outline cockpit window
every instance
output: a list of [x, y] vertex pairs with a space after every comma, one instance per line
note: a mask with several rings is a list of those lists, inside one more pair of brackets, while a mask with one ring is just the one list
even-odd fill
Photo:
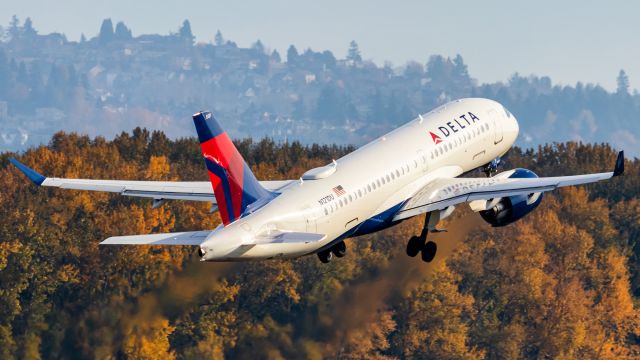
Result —
[[511, 113], [504, 107], [503, 108], [507, 117], [510, 118], [512, 117]]

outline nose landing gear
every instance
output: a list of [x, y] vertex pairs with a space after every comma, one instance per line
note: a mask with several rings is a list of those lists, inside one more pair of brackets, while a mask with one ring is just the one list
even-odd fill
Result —
[[498, 157], [494, 159], [489, 163], [482, 167], [482, 172], [484, 172], [487, 177], [491, 177], [497, 173], [498, 171], [499, 166], [503, 164], [502, 158]]

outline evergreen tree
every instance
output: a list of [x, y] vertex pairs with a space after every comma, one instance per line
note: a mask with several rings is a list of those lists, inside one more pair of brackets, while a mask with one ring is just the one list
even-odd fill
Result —
[[331, 51], [326, 50], [322, 52], [322, 61], [323, 65], [325, 65], [327, 69], [335, 69], [337, 64], [337, 61], [335, 57]]
[[271, 55], [271, 60], [277, 63], [280, 63], [281, 61], [281, 57], [278, 51], [274, 49]]
[[353, 65], [356, 65], [361, 63], [362, 62], [362, 58], [360, 52], [359, 47], [355, 40], [352, 40], [350, 43], [346, 59]]
[[37, 32], [33, 27], [32, 21], [28, 16], [25, 20], [23, 27], [23, 32], [24, 36], [29, 38], [34, 36], [37, 35]]
[[625, 71], [621, 69], [617, 77], [617, 94], [624, 95], [628, 95], [629, 93], [630, 84], [628, 76]]
[[216, 46], [220, 46], [224, 45], [225, 42], [223, 37], [220, 31], [221, 30], [217, 30], [216, 34], [215, 35], [215, 44]]
[[114, 37], [114, 30], [112, 20], [109, 18], [103, 20], [98, 37], [99, 42], [102, 44], [106, 44], [112, 41]]
[[115, 31], [115, 38], [119, 40], [129, 40], [132, 38], [132, 34], [130, 29], [128, 29], [124, 22], [121, 21], [116, 24]]
[[9, 26], [8, 33], [10, 39], [17, 39], [20, 37], [21, 31], [19, 24], [20, 23], [18, 18], [17, 15], [13, 15]]
[[252, 48], [258, 56], [259, 55], [263, 55], [265, 52], [264, 46], [260, 40], [257, 40], [252, 46]]
[[189, 20], [184, 20], [183, 24], [179, 30], [179, 37], [184, 40], [186, 44], [192, 45], [194, 42], [195, 38], [192, 33], [191, 26]]
[[292, 65], [296, 65], [298, 61], [299, 57], [298, 51], [294, 45], [290, 45], [290, 46], [287, 51], [287, 62], [290, 66]]

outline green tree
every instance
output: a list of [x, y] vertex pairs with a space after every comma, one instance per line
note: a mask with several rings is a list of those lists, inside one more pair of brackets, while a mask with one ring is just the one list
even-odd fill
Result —
[[217, 30], [214, 41], [216, 46], [220, 46], [224, 45], [224, 39], [220, 30]]
[[346, 58], [353, 66], [360, 64], [362, 61], [362, 59], [358, 44], [353, 40], [349, 43], [349, 47]]
[[110, 42], [114, 39], [114, 30], [112, 20], [109, 18], [105, 19], [104, 19], [101, 25], [99, 35], [98, 34], [98, 39], [101, 44], [106, 44]]
[[115, 31], [114, 35], [115, 39], [122, 40], [129, 40], [132, 38], [132, 34], [130, 29], [128, 29], [124, 22], [121, 21], [116, 24]]
[[295, 46], [291, 44], [287, 51], [287, 61], [288, 65], [293, 66], [297, 64], [299, 56], [298, 52]]
[[629, 78], [625, 71], [621, 69], [617, 77], [617, 88], [616, 93], [620, 95], [628, 95], [630, 86]]
[[28, 17], [27, 17], [24, 22], [23, 27], [23, 34], [28, 38], [32, 38], [37, 35], [37, 31], [33, 28], [32, 20]]
[[179, 37], [183, 40], [186, 44], [191, 45], [194, 43], [195, 38], [192, 32], [191, 27], [189, 20], [184, 20], [178, 32]]

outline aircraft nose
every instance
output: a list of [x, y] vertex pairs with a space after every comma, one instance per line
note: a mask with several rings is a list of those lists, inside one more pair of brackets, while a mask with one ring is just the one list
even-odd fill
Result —
[[513, 143], [515, 142], [519, 134], [519, 124], [515, 116], [511, 113], [505, 108], [506, 120], [506, 126], [504, 127], [504, 131], [507, 138]]
[[515, 116], [512, 115], [512, 119], [511, 124], [512, 129], [511, 129], [513, 140], [516, 141], [514, 140], [518, 137], [519, 131], [519, 124]]

